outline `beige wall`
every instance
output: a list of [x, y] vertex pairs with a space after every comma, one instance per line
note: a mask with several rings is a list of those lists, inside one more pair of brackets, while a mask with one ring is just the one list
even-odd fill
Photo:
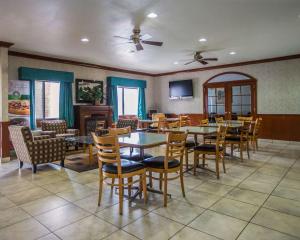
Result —
[[[159, 106], [159, 111], [167, 113], [203, 113], [203, 83], [213, 76], [223, 72], [235, 71], [245, 73], [250, 75], [257, 79], [257, 112], [267, 114], [300, 114], [300, 59], [293, 60], [290, 60], [259, 64], [236, 67], [199, 72], [183, 73], [155, 78], [154, 91], [156, 93], [155, 98], [155, 105]], [[194, 89], [194, 98], [190, 100], [168, 100], [169, 93], [168, 82], [174, 80], [180, 80], [182, 79], [193, 79]]]
[[[99, 69], [84, 67], [58, 63], [31, 59], [13, 56], [9, 56], [8, 62], [8, 78], [11, 80], [18, 80], [18, 67], [27, 67], [47, 69], [53, 70], [74, 72], [75, 78], [87, 79], [96, 80], [104, 80], [104, 89], [106, 90], [106, 76], [125, 77], [135, 79], [147, 80], [146, 101], [147, 109], [153, 108], [154, 104], [152, 95], [153, 91], [153, 81], [152, 77], [143, 76], [139, 75], [114, 72]], [[75, 104], [75, 87], [73, 83], [73, 98]]]

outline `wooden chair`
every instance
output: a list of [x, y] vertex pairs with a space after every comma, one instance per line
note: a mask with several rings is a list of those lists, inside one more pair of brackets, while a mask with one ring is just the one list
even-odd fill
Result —
[[216, 143], [214, 144], [207, 144], [205, 143], [198, 146], [194, 148], [194, 175], [196, 175], [196, 169], [199, 164], [199, 157], [202, 153], [202, 166], [204, 167], [205, 165], [206, 155], [215, 155], [215, 158], [214, 158], [216, 166], [216, 173], [218, 180], [219, 178], [219, 164], [221, 160], [223, 167], [224, 174], [225, 173], [226, 173], [225, 163], [224, 159], [225, 153], [225, 139], [227, 130], [227, 126], [220, 126], [219, 125], [217, 134]]
[[200, 126], [207, 126], [209, 124], [209, 120], [207, 119], [202, 119], [200, 122]]
[[129, 126], [121, 128], [111, 128], [107, 129], [109, 130], [109, 135], [123, 135], [131, 133], [131, 127]]
[[217, 124], [220, 123], [224, 123], [224, 118], [222, 117], [215, 117], [215, 121]]
[[166, 128], [170, 129], [174, 128], [178, 128], [180, 126], [180, 122], [178, 121], [174, 121], [176, 122], [168, 122], [164, 125], [166, 125]]
[[96, 121], [96, 126], [95, 131], [96, 131], [100, 130], [105, 129], [105, 121], [101, 120], [97, 120], [99, 121]]
[[[122, 215], [123, 211], [123, 203], [124, 187], [128, 185], [128, 196], [131, 197], [131, 188], [134, 183], [139, 182], [140, 184], [140, 191], [143, 191], [145, 204], [147, 200], [146, 172], [143, 164], [134, 161], [124, 160], [120, 158], [120, 151], [118, 139], [118, 135], [110, 135], [99, 137], [92, 133], [93, 138], [96, 146], [98, 150], [99, 178], [99, 189], [98, 206], [100, 206], [102, 194], [103, 186], [103, 182], [108, 178], [112, 179], [112, 183], [104, 182], [112, 187], [118, 186], [119, 190], [119, 214]], [[133, 176], [139, 176], [138, 180], [133, 181]], [[115, 179], [118, 179], [118, 183], [115, 184]], [[127, 179], [127, 183], [124, 182], [124, 179]]]
[[255, 122], [253, 130], [249, 135], [250, 141], [254, 151], [258, 150], [258, 138], [261, 127], [262, 118], [257, 118]]
[[253, 121], [253, 116], [246, 117], [242, 116], [238, 116], [237, 119], [239, 121], [250, 123]]
[[189, 117], [190, 116], [184, 115], [180, 115], [179, 118], [179, 125], [180, 127], [189, 126], [191, 125], [191, 121]]
[[[187, 135], [186, 133], [176, 132], [172, 132], [167, 134], [167, 144], [166, 149], [165, 156], [160, 156], [149, 158], [143, 161], [144, 164], [149, 172], [150, 187], [152, 184], [152, 179], [160, 180], [160, 191], [162, 188], [162, 182], [164, 185], [163, 191], [164, 199], [164, 206], [167, 207], [167, 191], [168, 181], [173, 180], [180, 178], [181, 186], [183, 197], [185, 197], [184, 185], [183, 178], [183, 158], [184, 154]], [[177, 172], [177, 176], [168, 178], [168, 174]], [[152, 177], [152, 172], [159, 173], [159, 178]]]
[[225, 140], [225, 144], [231, 146], [231, 155], [233, 155], [234, 146], [237, 145], [239, 149], [240, 153], [240, 158], [242, 162], [243, 160], [243, 150], [246, 149], [248, 157], [248, 159], [250, 159], [249, 148], [249, 135], [251, 124], [251, 123], [244, 122], [244, 125], [238, 129], [237, 134], [233, 135], [233, 134], [226, 136]]
[[[153, 113], [152, 116], [152, 120], [157, 121], [165, 119], [166, 117], [164, 113]], [[150, 127], [153, 128], [157, 128], [158, 126], [158, 122], [153, 122], [155, 123], [152, 123]]]

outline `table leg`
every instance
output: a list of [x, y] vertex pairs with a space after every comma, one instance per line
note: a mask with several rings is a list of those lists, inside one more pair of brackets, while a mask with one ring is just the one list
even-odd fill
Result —
[[93, 160], [93, 144], [89, 144], [89, 164], [90, 166]]

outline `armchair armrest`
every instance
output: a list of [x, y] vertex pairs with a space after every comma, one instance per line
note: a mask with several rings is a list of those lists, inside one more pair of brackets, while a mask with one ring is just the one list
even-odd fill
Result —
[[79, 135], [79, 130], [77, 129], [68, 129], [67, 128], [66, 133], [70, 134]]
[[63, 161], [65, 157], [66, 151], [66, 147], [65, 140], [62, 138], [46, 138], [48, 139], [44, 139], [27, 142], [27, 145], [30, 157], [33, 164], [37, 164], [50, 162], [57, 161]]

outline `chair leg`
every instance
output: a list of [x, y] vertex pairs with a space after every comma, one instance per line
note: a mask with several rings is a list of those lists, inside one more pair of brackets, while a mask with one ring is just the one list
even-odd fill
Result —
[[180, 172], [180, 179], [182, 194], [185, 199], [185, 192], [184, 185], [183, 174], [183, 170], [181, 165]]
[[142, 175], [140, 175], [139, 182], [139, 189], [140, 187], [139, 195], [140, 200], [142, 197], [143, 181]]
[[115, 180], [115, 178], [112, 178], [112, 180], [111, 191], [113, 191]]
[[64, 160], [61, 160], [60, 165], [62, 167], [64, 167]]
[[196, 174], [197, 163], [199, 156], [199, 155], [197, 151], [194, 151], [194, 165], [193, 172], [195, 176]]
[[224, 154], [223, 153], [221, 157], [223, 168], [224, 173], [226, 173], [225, 162]]
[[159, 188], [161, 192], [162, 189], [163, 175], [161, 172], [159, 175]]
[[143, 185], [142, 188], [143, 188], [144, 202], [146, 205], [147, 201], [147, 188], [146, 177], [146, 173], [143, 173], [142, 178]]
[[123, 179], [119, 177], [118, 181], [119, 179], [119, 214], [122, 215], [123, 213]]
[[216, 171], [217, 179], [219, 179], [219, 155], [220, 154], [216, 155], [215, 164], [216, 162]]
[[255, 139], [256, 151], [258, 151], [258, 139]]
[[35, 174], [37, 171], [37, 166], [38, 165], [34, 164], [32, 166], [32, 172]]
[[248, 159], [250, 159], [249, 146], [249, 141], [247, 141], [246, 146], [247, 153]]
[[19, 161], [19, 168], [21, 169], [23, 166], [23, 161]]
[[231, 158], [233, 155], [233, 144], [231, 144]]
[[99, 186], [98, 202], [98, 206], [100, 206], [102, 196], [103, 184], [103, 175], [104, 174], [100, 173]]
[[152, 173], [153, 172], [149, 171], [149, 185], [151, 189], [153, 186], [152, 177]]
[[202, 167], [205, 168], [206, 155], [204, 154], [202, 154]]
[[131, 177], [127, 179], [128, 183], [128, 197], [130, 200], [131, 196], [131, 188], [132, 184], [131, 186], [132, 182], [132, 177]]
[[164, 193], [163, 191], [164, 199], [164, 207], [167, 207], [167, 187], [168, 181], [167, 180], [168, 174], [166, 171], [164, 174]]
[[239, 146], [240, 150], [239, 148], [240, 152], [240, 158], [242, 162], [243, 160], [243, 143], [240, 143]]
[[188, 161], [188, 150], [186, 147], [185, 152], [185, 159], [186, 171], [188, 171], [188, 166], [189, 168]]

